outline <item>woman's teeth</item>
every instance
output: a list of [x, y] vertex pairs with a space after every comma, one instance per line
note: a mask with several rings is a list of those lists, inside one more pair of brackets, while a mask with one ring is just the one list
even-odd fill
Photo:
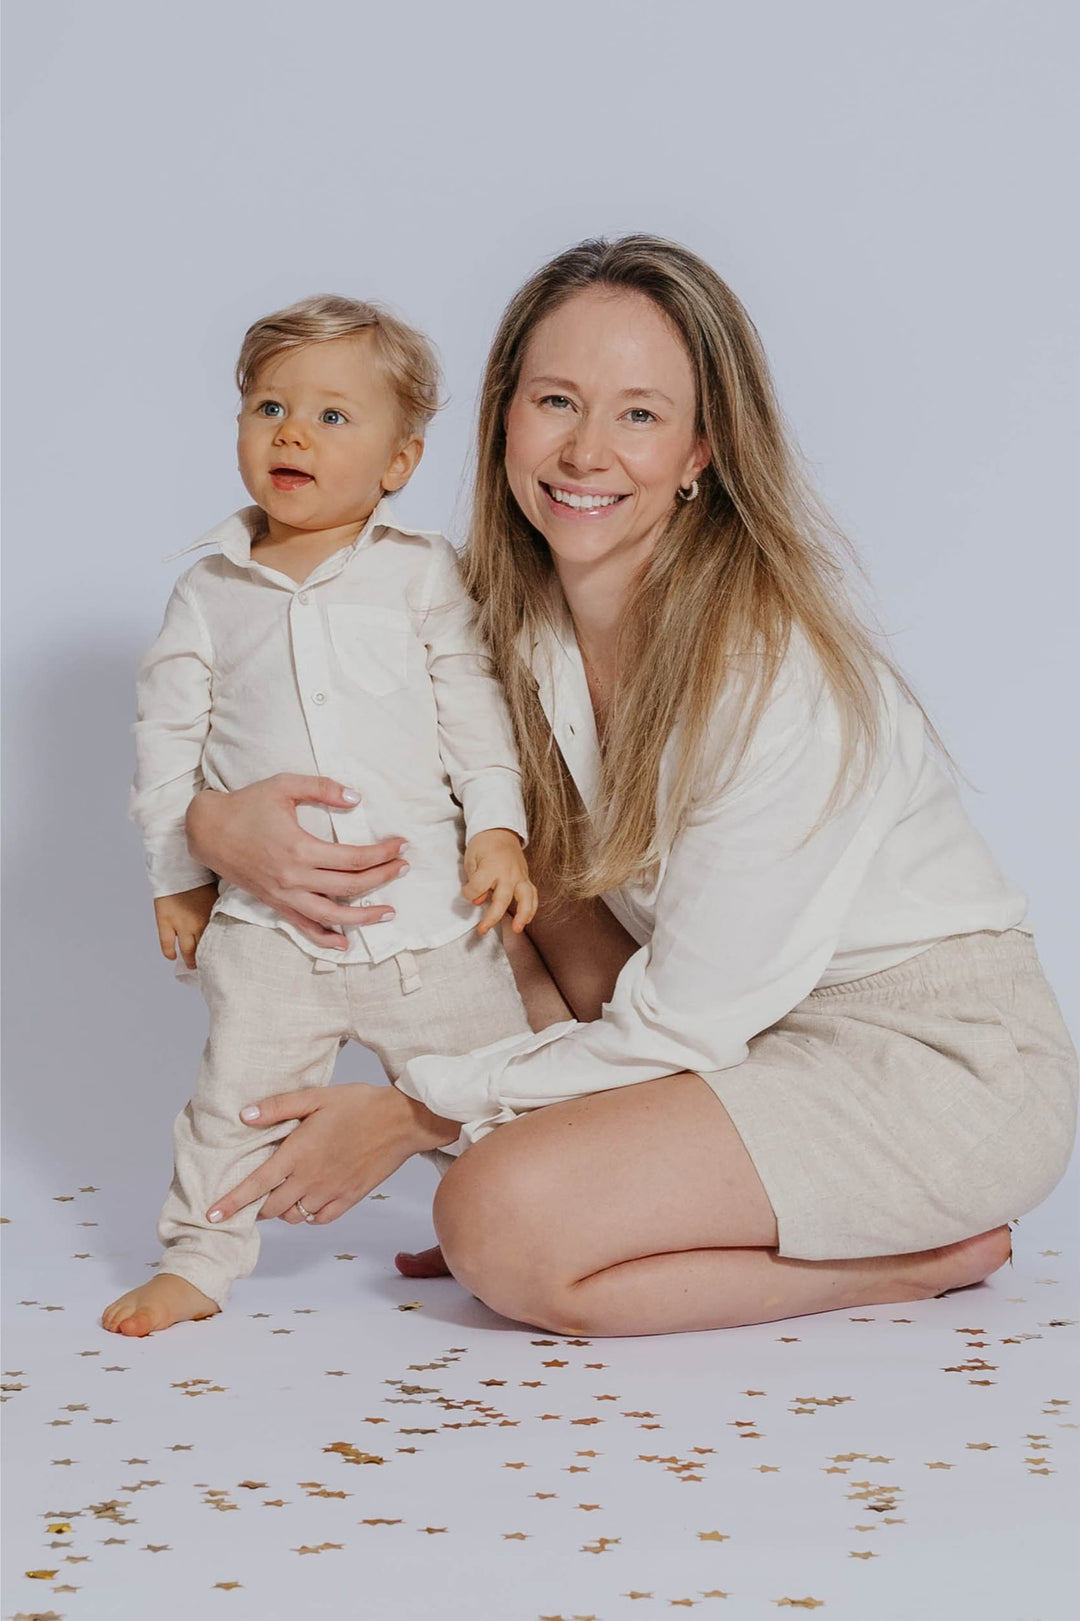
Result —
[[553, 486], [547, 486], [553, 499], [558, 502], [577, 509], [590, 509], [610, 506], [622, 499], [622, 495], [582, 495], [574, 494]]

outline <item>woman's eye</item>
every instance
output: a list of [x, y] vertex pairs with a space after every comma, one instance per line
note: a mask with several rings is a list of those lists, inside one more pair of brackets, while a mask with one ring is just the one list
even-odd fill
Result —
[[632, 408], [628, 414], [633, 422], [655, 421], [656, 419], [654, 414], [645, 408]]
[[567, 397], [556, 395], [543, 396], [540, 403], [553, 405], [557, 408], [561, 408], [567, 406], [571, 403]]
[[284, 407], [279, 402], [271, 401], [262, 401], [257, 408], [257, 413], [271, 418], [284, 411]]
[[334, 408], [328, 408], [321, 413], [320, 420], [333, 425], [346, 422], [346, 418], [342, 412]]

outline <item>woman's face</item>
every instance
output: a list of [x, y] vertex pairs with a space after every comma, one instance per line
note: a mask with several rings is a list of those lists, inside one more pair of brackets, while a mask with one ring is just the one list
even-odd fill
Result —
[[526, 347], [518, 385], [507, 412], [505, 466], [510, 487], [524, 515], [546, 539], [557, 565], [572, 570], [620, 557], [635, 567], [649, 555], [674, 505], [678, 487], [688, 487], [708, 462], [707, 445], [696, 433], [696, 391], [690, 360], [677, 333], [652, 299], [638, 292], [595, 288], [576, 293], [538, 325]]

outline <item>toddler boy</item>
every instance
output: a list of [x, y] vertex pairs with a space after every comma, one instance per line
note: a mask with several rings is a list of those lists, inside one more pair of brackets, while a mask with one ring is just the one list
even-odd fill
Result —
[[[195, 969], [210, 1010], [210, 1029], [193, 1097], [174, 1122], [174, 1178], [157, 1227], [165, 1252], [155, 1277], [106, 1308], [105, 1328], [138, 1336], [221, 1309], [234, 1279], [250, 1273], [259, 1251], [254, 1203], [216, 1226], [206, 1217], [212, 1205], [263, 1161], [296, 1122], [255, 1130], [238, 1119], [242, 1106], [273, 1093], [329, 1084], [339, 1047], [352, 1037], [376, 1053], [391, 1079], [418, 1053], [458, 1054], [530, 1027], [496, 927], [512, 898], [519, 929], [538, 904], [523, 854], [526, 826], [509, 717], [476, 635], [453, 548], [441, 535], [399, 525], [386, 497], [404, 486], [422, 456], [424, 431], [437, 406], [438, 368], [428, 340], [374, 304], [320, 296], [269, 315], [248, 328], [239, 359], [238, 467], [252, 501], [196, 544], [217, 547], [176, 582], [158, 638], [140, 665], [133, 814], [144, 839], [162, 953]], [[392, 906], [388, 920], [349, 927], [343, 951], [317, 945], [262, 902], [200, 866], [188, 853], [183, 820], [192, 795], [204, 786], [231, 792], [281, 771], [330, 776], [359, 790], [351, 812], [301, 805], [300, 824], [325, 839], [364, 845], [398, 834], [408, 841], [408, 868], [381, 894], [371, 891], [358, 904]], [[424, 1155], [443, 1171], [451, 1159], [435, 1149]], [[475, 906], [490, 898], [477, 928]]]

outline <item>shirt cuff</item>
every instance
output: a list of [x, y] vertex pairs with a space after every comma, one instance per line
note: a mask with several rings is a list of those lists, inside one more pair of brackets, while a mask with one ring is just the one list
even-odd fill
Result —
[[216, 882], [218, 875], [195, 861], [190, 856], [177, 854], [164, 857], [147, 857], [147, 863], [153, 898], [158, 899]]
[[395, 1084], [402, 1091], [442, 1118], [461, 1121], [468, 1128], [484, 1126], [478, 1134], [465, 1130], [453, 1145], [440, 1145], [446, 1153], [456, 1154], [495, 1124], [514, 1117], [514, 1110], [499, 1097], [500, 1083], [509, 1063], [515, 1058], [535, 1052], [577, 1027], [578, 1021], [572, 1019], [548, 1026], [543, 1031], [519, 1033], [459, 1056], [424, 1054], [406, 1063]]
[[524, 804], [520, 788], [520, 775], [513, 770], [486, 773], [484, 780], [473, 780], [464, 791], [463, 804], [467, 842], [479, 833], [494, 828], [508, 828], [520, 836], [523, 846], [527, 846], [528, 838]]

